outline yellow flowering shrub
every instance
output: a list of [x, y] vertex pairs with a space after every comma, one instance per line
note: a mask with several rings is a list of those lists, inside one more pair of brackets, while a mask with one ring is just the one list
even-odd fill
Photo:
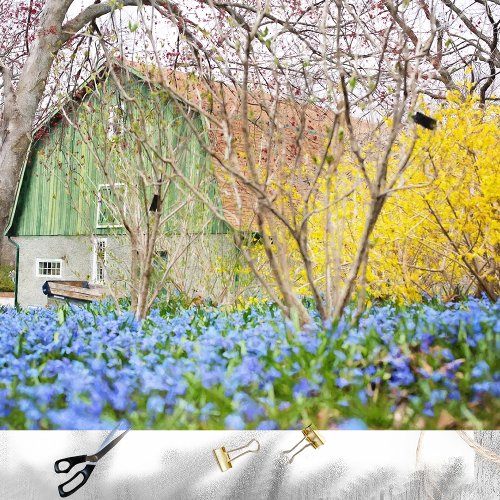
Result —
[[[367, 291], [375, 297], [414, 301], [419, 300], [425, 294], [450, 298], [456, 294], [486, 293], [491, 297], [498, 297], [500, 290], [500, 104], [490, 104], [482, 108], [474, 97], [464, 100], [451, 92], [446, 104], [432, 114], [438, 121], [438, 127], [432, 131], [420, 128], [409, 168], [388, 197], [371, 238], [370, 257], [366, 272]], [[330, 185], [322, 184], [316, 201], [323, 207], [309, 218], [309, 248], [317, 287], [326, 293], [328, 273], [338, 273], [328, 279], [342, 281], [352, 261], [364, 224], [370, 198], [364, 183], [355, 181], [360, 172], [354, 167], [348, 149], [341, 159]], [[309, 295], [305, 272], [298, 256], [296, 243], [288, 239], [291, 278], [297, 292]], [[410, 137], [401, 137], [390, 161], [389, 172], [396, 172], [399, 151], [410, 141]], [[365, 144], [366, 169], [371, 174], [374, 166], [370, 161], [370, 151], [376, 157], [377, 144]], [[326, 264], [328, 251], [337, 265], [328, 270]], [[329, 224], [329, 237], [326, 229]]]
[[375, 230], [367, 279], [370, 291], [375, 295], [388, 296], [416, 300], [424, 293], [449, 297], [461, 293], [484, 292], [493, 298], [499, 294], [500, 244], [500, 105], [492, 104], [482, 108], [472, 96], [464, 102], [455, 94], [450, 94], [447, 104], [434, 114], [439, 124], [435, 131], [422, 130], [417, 141], [411, 166], [406, 175], [402, 188], [389, 197]]

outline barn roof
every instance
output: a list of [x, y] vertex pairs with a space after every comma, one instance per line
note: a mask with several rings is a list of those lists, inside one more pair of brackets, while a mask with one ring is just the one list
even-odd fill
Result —
[[[333, 123], [333, 114], [327, 110], [311, 103], [302, 103], [292, 100], [278, 100], [275, 120], [270, 120], [269, 113], [274, 103], [270, 95], [260, 90], [249, 95], [248, 106], [249, 119], [247, 123], [242, 120], [241, 101], [234, 88], [220, 82], [210, 87], [195, 75], [177, 71], [159, 70], [154, 66], [125, 62], [116, 62], [116, 68], [132, 72], [144, 81], [156, 85], [167, 86], [173, 93], [197, 106], [200, 112], [211, 116], [214, 120], [207, 119], [209, 146], [222, 161], [213, 161], [214, 174], [218, 184], [225, 218], [233, 228], [243, 230], [256, 230], [255, 211], [258, 196], [248, 187], [243, 179], [252, 179], [248, 159], [248, 151], [254, 158], [253, 164], [258, 167], [259, 179], [262, 185], [264, 177], [274, 181], [274, 188], [267, 184], [266, 189], [275, 189], [278, 184], [285, 183], [301, 194], [306, 193], [316, 173], [314, 157], [323, 154], [328, 127]], [[86, 90], [107, 77], [107, 72], [101, 68], [63, 103], [63, 107], [78, 102], [86, 96]], [[34, 131], [35, 139], [53, 126], [62, 116], [60, 108]], [[230, 133], [233, 157], [227, 158], [227, 138]], [[11, 213], [11, 219], [4, 234], [9, 234], [17, 202], [17, 197]], [[239, 173], [240, 180], [227, 172], [228, 165]], [[247, 126], [250, 145], [249, 151], [245, 146], [245, 126]], [[24, 168], [18, 186], [18, 194], [24, 177]], [[274, 128], [271, 142], [269, 136], [271, 124]]]
[[[194, 105], [213, 119], [207, 119], [210, 146], [222, 161], [214, 161], [214, 173], [218, 183], [225, 217], [232, 227], [243, 230], [256, 230], [255, 209], [257, 201], [256, 192], [248, 187], [243, 179], [239, 179], [226, 170], [228, 165], [245, 179], [252, 179], [247, 153], [252, 154], [261, 182], [264, 178], [274, 181], [274, 186], [283, 182], [304, 196], [313, 182], [317, 169], [315, 158], [324, 154], [329, 127], [333, 124], [334, 116], [332, 112], [317, 105], [296, 100], [275, 99], [267, 92], [255, 88], [248, 96], [248, 121], [244, 124], [241, 99], [235, 86], [220, 82], [208, 84], [194, 75], [178, 71], [162, 70], [150, 65], [127, 62], [121, 67], [135, 72], [146, 80], [163, 87]], [[227, 155], [227, 145], [229, 136], [234, 155], [231, 159]], [[249, 137], [250, 149], [245, 148], [245, 135]], [[269, 184], [264, 188], [270, 191], [274, 188]], [[275, 104], [274, 117], [269, 118]], [[249, 127], [246, 135], [245, 126]]]

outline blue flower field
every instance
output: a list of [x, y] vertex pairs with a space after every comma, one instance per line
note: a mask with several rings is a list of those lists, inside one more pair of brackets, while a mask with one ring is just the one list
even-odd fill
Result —
[[352, 326], [349, 314], [337, 324], [315, 324], [302, 330], [286, 320], [274, 305], [264, 302], [237, 309], [212, 307], [170, 308], [160, 304], [141, 325], [129, 312], [118, 313], [111, 303], [18, 311], [12, 308], [0, 309], [0, 429], [100, 429], [123, 417], [136, 429], [290, 429], [313, 423], [320, 428], [368, 429], [407, 428], [490, 428], [499, 428], [500, 371], [499, 366], [500, 302], [493, 304], [486, 300], [472, 299], [454, 304], [374, 305]]

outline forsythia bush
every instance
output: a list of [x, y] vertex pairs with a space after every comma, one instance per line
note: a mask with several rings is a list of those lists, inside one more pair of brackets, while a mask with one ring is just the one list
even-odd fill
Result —
[[[426, 295], [450, 299], [458, 295], [487, 294], [490, 299], [497, 299], [500, 289], [500, 104], [488, 104], [483, 108], [473, 96], [464, 101], [458, 94], [450, 93], [446, 104], [431, 113], [438, 121], [438, 127], [432, 131], [420, 128], [408, 169], [386, 202], [371, 238], [370, 258], [366, 272], [366, 284], [370, 296], [400, 300], [417, 301]], [[309, 251], [319, 289], [326, 291], [328, 287], [325, 277], [330, 273], [330, 280], [342, 281], [357, 249], [357, 244], [365, 223], [369, 196], [365, 184], [355, 181], [360, 172], [353, 165], [354, 160], [347, 147], [336, 168], [336, 174], [330, 185], [322, 184], [319, 196], [324, 197], [323, 206], [330, 206], [329, 211], [319, 210], [310, 218]], [[309, 293], [305, 272], [297, 256], [297, 244], [289, 237], [287, 243], [293, 283], [297, 292], [305, 295]], [[397, 153], [410, 144], [411, 138], [402, 136], [390, 160], [389, 171], [395, 171], [399, 158]], [[378, 146], [372, 143], [363, 145], [367, 170], [372, 174], [374, 167], [372, 157]], [[328, 271], [325, 264], [327, 251], [337, 262], [336, 270]], [[263, 249], [258, 247], [254, 253], [262, 259]], [[330, 225], [328, 240], [326, 228], [328, 220]], [[303, 202], [297, 194], [297, 207]]]
[[484, 293], [495, 299], [499, 295], [500, 257], [500, 105], [490, 105], [483, 107], [472, 97], [463, 102], [457, 94], [450, 94], [447, 104], [434, 114], [439, 124], [435, 131], [422, 130], [416, 144], [410, 169], [407, 173], [403, 190], [396, 191], [388, 200], [376, 227], [367, 278], [371, 292], [375, 295], [389, 295], [414, 300], [424, 293], [449, 298], [457, 294]]

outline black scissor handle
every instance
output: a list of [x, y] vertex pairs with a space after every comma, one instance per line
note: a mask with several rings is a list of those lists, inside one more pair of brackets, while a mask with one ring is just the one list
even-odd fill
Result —
[[[58, 487], [59, 494], [61, 497], [65, 497], [69, 496], [75, 492], [85, 484], [89, 478], [92, 472], [96, 465], [92, 464], [88, 464], [85, 468], [78, 472], [70, 479], [64, 483], [60, 484]], [[64, 487], [76, 479], [79, 475], [83, 475], [83, 480], [76, 486], [72, 489], [68, 491], [64, 491]]]
[[[56, 461], [54, 465], [54, 469], [56, 473], [68, 473], [75, 465], [86, 462], [87, 455], [82, 455], [80, 456], [75, 456], [62, 459]], [[65, 462], [69, 465], [64, 465]], [[63, 464], [62, 466], [61, 468], [61, 464]]]

